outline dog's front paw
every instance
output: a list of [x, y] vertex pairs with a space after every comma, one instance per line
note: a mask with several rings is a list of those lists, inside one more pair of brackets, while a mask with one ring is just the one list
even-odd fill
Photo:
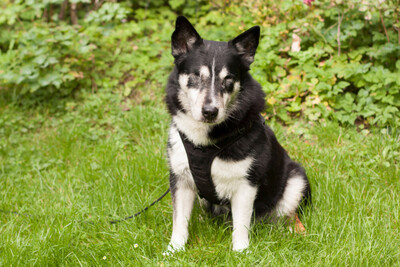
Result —
[[249, 247], [249, 241], [247, 229], [243, 229], [242, 231], [238, 230], [234, 231], [232, 237], [233, 252], [234, 251], [241, 252], [245, 250]]
[[249, 243], [248, 238], [247, 240], [243, 240], [237, 241], [233, 243], [233, 251], [239, 252], [243, 252], [244, 251], [249, 247]]
[[242, 244], [238, 245], [234, 245], [233, 247], [233, 251], [240, 252], [244, 252], [248, 247], [248, 243], [247, 245], [243, 245]]
[[184, 251], [185, 249], [184, 245], [178, 245], [171, 242], [170, 242], [168, 246], [166, 251], [164, 253], [163, 251], [163, 256], [170, 256], [175, 253], [179, 251]]

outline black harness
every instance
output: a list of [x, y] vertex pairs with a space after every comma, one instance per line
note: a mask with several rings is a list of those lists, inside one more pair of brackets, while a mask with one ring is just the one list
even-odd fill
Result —
[[190, 141], [188, 139], [185, 134], [178, 130], [186, 152], [188, 159], [190, 169], [200, 197], [205, 199], [212, 204], [226, 204], [230, 202], [225, 199], [220, 199], [217, 194], [211, 175], [211, 166], [214, 158], [220, 154], [226, 149], [235, 143], [248, 133], [256, 123], [249, 123], [248, 125], [233, 132], [224, 137], [221, 141], [219, 141], [212, 145], [202, 146], [196, 146]]

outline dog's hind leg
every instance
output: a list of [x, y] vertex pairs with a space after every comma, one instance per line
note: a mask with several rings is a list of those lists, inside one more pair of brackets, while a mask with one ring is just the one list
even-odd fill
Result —
[[294, 231], [299, 234], [305, 234], [306, 230], [304, 226], [301, 222], [298, 216], [299, 208], [302, 202], [311, 198], [311, 194], [309, 184], [306, 176], [303, 170], [298, 168], [291, 172], [291, 174], [287, 181], [287, 183], [283, 195], [281, 199], [277, 204], [275, 209], [275, 213], [278, 217], [287, 218], [289, 224], [294, 226], [294, 229], [291, 228], [291, 231], [295, 230]]

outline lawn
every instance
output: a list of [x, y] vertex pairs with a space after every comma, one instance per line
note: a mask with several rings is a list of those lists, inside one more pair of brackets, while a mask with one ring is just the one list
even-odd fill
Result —
[[281, 142], [293, 158], [302, 163], [307, 171], [313, 191], [313, 206], [306, 210], [302, 218], [307, 231], [305, 236], [292, 234], [285, 225], [255, 224], [251, 231], [251, 244], [247, 253], [231, 252], [231, 222], [213, 218], [196, 205], [190, 226], [190, 235], [186, 250], [169, 257], [162, 256], [162, 252], [166, 249], [172, 229], [172, 208], [170, 194], [139, 217], [113, 225], [109, 224], [110, 220], [123, 218], [137, 212], [157, 198], [168, 188], [168, 171], [166, 159], [166, 143], [169, 117], [159, 95], [143, 101], [101, 91], [96, 94], [83, 93], [80, 101], [64, 100], [30, 108], [7, 103], [5, 97], [1, 98], [0, 113], [0, 227], [0, 266], [106, 265], [157, 266], [191, 265], [228, 266], [240, 265], [279, 266], [330, 266], [334, 265], [379, 266], [399, 265], [400, 259], [399, 213], [400, 199], [399, 165], [400, 159], [400, 131], [393, 129], [372, 129], [359, 132], [354, 128], [344, 128], [333, 122], [311, 125], [306, 123], [285, 127], [275, 122], [270, 123]]

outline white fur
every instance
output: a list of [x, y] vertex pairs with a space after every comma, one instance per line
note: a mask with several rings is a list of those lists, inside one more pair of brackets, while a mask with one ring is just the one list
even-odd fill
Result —
[[244, 183], [248, 183], [246, 177], [253, 161], [253, 157], [248, 157], [240, 161], [227, 160], [223, 160], [218, 157], [216, 157], [213, 162], [211, 168], [211, 173], [213, 182], [216, 188], [216, 192], [221, 199], [226, 198], [231, 199], [233, 195]]
[[188, 225], [190, 218], [191, 214], [196, 193], [192, 188], [189, 188], [183, 185], [178, 185], [174, 197], [174, 203], [173, 226], [173, 230], [168, 250], [172, 252], [179, 250], [183, 250], [188, 238], [189, 234], [188, 229]]
[[171, 170], [177, 177], [176, 183], [176, 190], [174, 194], [173, 204], [174, 208], [173, 221], [173, 230], [170, 243], [169, 243], [168, 250], [163, 255], [168, 255], [179, 250], [183, 250], [189, 235], [188, 232], [188, 224], [191, 214], [196, 193], [194, 180], [190, 171], [188, 160], [185, 149], [176, 126], [171, 124], [169, 135], [169, 140], [168, 157]]
[[248, 247], [249, 245], [248, 231], [250, 227], [251, 219], [252, 214], [253, 210], [254, 201], [256, 197], [257, 193], [257, 188], [251, 185], [247, 182], [243, 182], [241, 185], [232, 196], [231, 201], [232, 216], [233, 224], [232, 242], [233, 246], [233, 250], [238, 251], [242, 251]]
[[203, 66], [200, 67], [200, 76], [205, 78], [209, 78], [210, 74], [210, 72], [208, 66], [203, 65]]
[[205, 101], [207, 92], [205, 90], [193, 89], [189, 89], [189, 96], [191, 99], [192, 104], [191, 107], [191, 112], [194, 119], [194, 120], [198, 121], [202, 121], [203, 118], [202, 109], [203, 106]]
[[210, 132], [211, 125], [198, 121], [194, 119], [189, 115], [182, 112], [178, 112], [177, 115], [173, 116], [173, 120], [178, 129], [188, 137], [190, 141], [196, 145], [207, 145], [211, 144], [211, 140], [209, 140], [208, 135], [209, 130]]
[[169, 133], [169, 139], [168, 158], [170, 167], [174, 174], [178, 175], [180, 177], [180, 181], [184, 181], [186, 187], [195, 188], [194, 180], [190, 171], [188, 160], [185, 149], [177, 129], [174, 125], [171, 125]]
[[287, 184], [282, 197], [277, 204], [275, 211], [278, 216], [287, 216], [291, 217], [295, 215], [296, 211], [303, 196], [303, 192], [306, 186], [305, 181], [303, 177], [299, 175], [295, 175], [288, 178]]
[[212, 71], [211, 82], [210, 92], [211, 98], [211, 104], [216, 105], [220, 104], [217, 98], [216, 99], [215, 90], [215, 57], [213, 57], [213, 59], [211, 71]]
[[189, 75], [185, 74], [180, 74], [178, 79], [180, 87], [181, 87], [181, 89], [187, 92], [188, 90], [187, 84], [188, 84]]
[[240, 82], [235, 82], [234, 85], [234, 92], [236, 92], [237, 93], [240, 89]]
[[[202, 112], [202, 107], [204, 103], [206, 94], [204, 90], [202, 91], [198, 88], [190, 88], [186, 85], [188, 85], [189, 75], [185, 74], [179, 74], [179, 84], [182, 90], [178, 93], [178, 98], [185, 109], [190, 112], [193, 118], [198, 121], [201, 121], [203, 117]], [[202, 66], [200, 70], [201, 75], [205, 76], [210, 74], [206, 66]]]
[[223, 67], [220, 72], [219, 75], [220, 80], [224, 80], [224, 79], [228, 74], [228, 69], [227, 71], [226, 67]]

